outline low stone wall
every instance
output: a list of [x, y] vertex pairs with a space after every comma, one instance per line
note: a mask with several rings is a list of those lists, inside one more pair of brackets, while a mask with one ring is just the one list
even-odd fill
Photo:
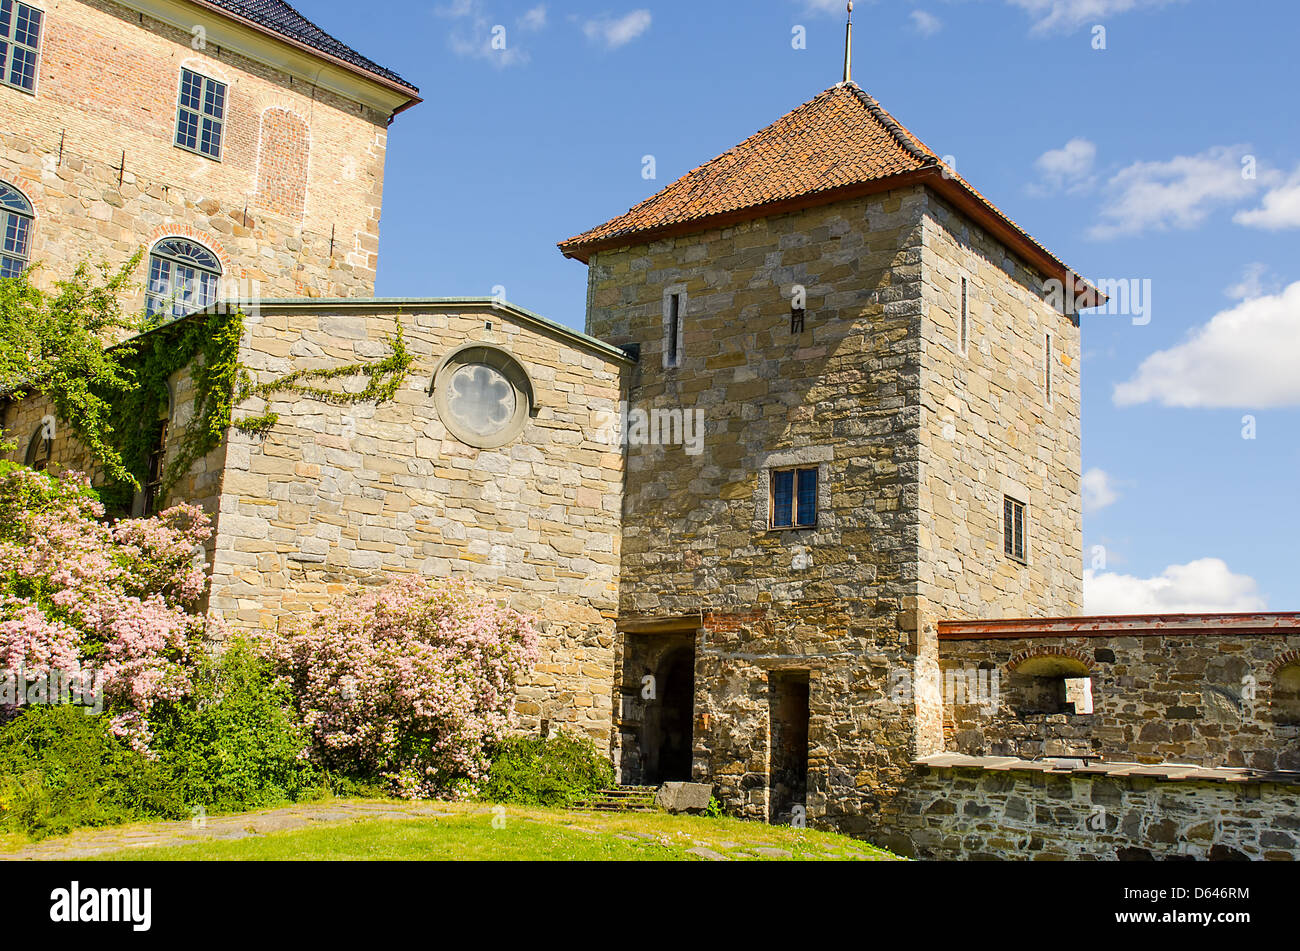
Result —
[[919, 761], [899, 800], [903, 809], [893, 818], [890, 836], [877, 844], [916, 858], [946, 860], [1296, 860], [1300, 855], [1300, 776], [1183, 767], [1122, 767], [1111, 764], [1060, 770], [1046, 762], [1014, 761], [941, 754]]
[[[1065, 636], [998, 636], [953, 638], [951, 634], [940, 634], [940, 663], [944, 673], [945, 750], [962, 754], [1032, 757], [1087, 753], [1109, 760], [1144, 763], [1189, 762], [1204, 765], [1261, 769], [1300, 769], [1300, 635], [1291, 616], [1260, 616], [1199, 623], [1193, 620], [1148, 627], [1122, 618], [1125, 630], [1081, 631]], [[1044, 709], [1041, 686], [1051, 678], [1034, 675], [1054, 668], [1059, 677], [1090, 678], [1093, 713]], [[1066, 619], [1042, 625], [1082, 625], [1087, 621]]]

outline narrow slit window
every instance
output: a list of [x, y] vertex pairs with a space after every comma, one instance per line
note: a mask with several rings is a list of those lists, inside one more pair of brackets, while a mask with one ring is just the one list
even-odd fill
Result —
[[679, 294], [671, 294], [669, 301], [668, 342], [668, 365], [674, 367], [678, 366], [680, 356], [679, 347], [680, 321], [681, 316], [680, 312], [681, 298]]
[[1004, 497], [1004, 550], [1006, 555], [1014, 560], [1022, 562], [1026, 562], [1026, 545], [1025, 504], [1009, 497]]
[[221, 158], [224, 112], [227, 88], [225, 84], [186, 69], [182, 69], [177, 122], [176, 145], [185, 149], [217, 160]]
[[964, 355], [968, 354], [969, 338], [969, 311], [968, 282], [966, 278], [961, 278], [961, 293], [959, 327], [959, 344], [960, 352]]
[[770, 528], [806, 528], [815, 527], [817, 520], [818, 468], [808, 468], [775, 470], [772, 474], [771, 489]]
[[0, 82], [28, 92], [35, 92], [38, 69], [40, 39], [43, 17], [42, 11], [16, 0], [0, 0]]
[[1053, 355], [1052, 338], [1050, 333], [1045, 336], [1045, 388], [1046, 402], [1050, 405], [1053, 399], [1053, 382], [1052, 371]]

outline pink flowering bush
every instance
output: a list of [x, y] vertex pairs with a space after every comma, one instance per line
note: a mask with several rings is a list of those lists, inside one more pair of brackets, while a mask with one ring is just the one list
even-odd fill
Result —
[[[84, 476], [70, 473], [61, 478], [11, 465], [0, 466], [0, 670], [13, 672], [18, 690], [24, 690], [25, 682], [77, 670], [91, 670], [99, 680], [112, 731], [142, 752], [149, 748], [148, 712], [157, 702], [178, 701], [189, 692], [191, 656], [204, 633], [205, 619], [196, 611], [205, 587], [204, 565], [195, 555], [210, 534], [210, 523], [202, 509], [180, 504], [154, 518], [103, 522], [104, 510]], [[10, 716], [18, 705], [14, 697], [5, 697], [0, 706]]]
[[530, 619], [474, 594], [462, 584], [412, 579], [338, 600], [299, 630], [273, 639], [271, 647], [280, 669], [288, 678], [312, 739], [314, 756], [322, 766], [352, 775], [383, 776], [397, 795], [412, 799], [473, 794], [488, 775], [489, 761], [486, 746], [505, 737], [511, 721], [516, 682], [537, 660], [537, 633]]

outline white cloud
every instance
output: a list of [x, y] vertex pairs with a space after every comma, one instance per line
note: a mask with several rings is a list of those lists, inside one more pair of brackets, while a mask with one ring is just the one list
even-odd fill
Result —
[[1278, 292], [1281, 288], [1281, 283], [1271, 276], [1267, 264], [1255, 262], [1246, 266], [1243, 270], [1241, 280], [1225, 289], [1225, 295], [1233, 300], [1249, 300]]
[[1132, 379], [1116, 386], [1112, 397], [1117, 406], [1126, 406], [1155, 401], [1170, 407], [1257, 409], [1300, 405], [1300, 281], [1275, 294], [1250, 298], [1214, 316], [1207, 324], [1195, 330], [1185, 342], [1146, 357]]
[[[528, 52], [513, 42], [512, 35], [503, 24], [493, 21], [487, 14], [481, 0], [452, 0], [448, 5], [434, 7], [434, 15], [457, 22], [448, 37], [449, 46], [455, 54], [462, 57], [482, 59], [499, 68], [526, 64], [530, 59]], [[544, 7], [539, 7], [544, 17]]]
[[1111, 16], [1137, 10], [1158, 8], [1181, 0], [1007, 0], [1014, 6], [1024, 10], [1034, 19], [1032, 30], [1039, 34], [1053, 31], [1070, 32], [1085, 25], [1094, 25]]
[[802, 0], [803, 5], [808, 12], [832, 14], [836, 13], [847, 15], [847, 3], [843, 0]]
[[942, 21], [934, 15], [922, 10], [914, 10], [909, 14], [915, 29], [923, 36], [932, 36], [942, 29]]
[[1234, 221], [1240, 225], [1274, 231], [1292, 228], [1300, 228], [1300, 166], [1289, 177], [1265, 194], [1261, 208], [1238, 212], [1234, 217]]
[[1243, 176], [1243, 159], [1249, 152], [1249, 146], [1217, 146], [1194, 156], [1179, 156], [1164, 162], [1137, 162], [1121, 170], [1106, 185], [1107, 196], [1100, 213], [1101, 219], [1089, 232], [1092, 237], [1103, 238], [1138, 234], [1148, 229], [1164, 230], [1173, 227], [1187, 229], [1200, 225], [1215, 207], [1252, 197], [1266, 175], [1259, 179]]
[[547, 7], [543, 4], [529, 10], [520, 18], [519, 23], [520, 28], [531, 31], [535, 31], [543, 29], [547, 23]]
[[1084, 473], [1081, 483], [1084, 507], [1090, 511], [1098, 511], [1111, 505], [1119, 499], [1119, 494], [1115, 487], [1109, 474], [1103, 470], [1094, 468]]
[[648, 10], [639, 9], [617, 18], [606, 17], [589, 20], [583, 24], [583, 29], [588, 39], [601, 44], [610, 49], [615, 49], [627, 44], [647, 31], [651, 25], [652, 17]]
[[1035, 165], [1040, 174], [1041, 183], [1031, 187], [1031, 191], [1041, 194], [1051, 194], [1063, 191], [1074, 193], [1085, 190], [1095, 182], [1092, 175], [1097, 153], [1097, 146], [1085, 138], [1073, 138], [1061, 148], [1047, 151], [1036, 160]]
[[1090, 615], [1158, 614], [1165, 613], [1233, 613], [1267, 611], [1267, 600], [1259, 592], [1257, 582], [1249, 576], [1233, 574], [1222, 559], [1206, 558], [1183, 565], [1172, 565], [1155, 578], [1142, 578], [1116, 573], [1100, 573], [1089, 570], [1084, 572], [1084, 611]]

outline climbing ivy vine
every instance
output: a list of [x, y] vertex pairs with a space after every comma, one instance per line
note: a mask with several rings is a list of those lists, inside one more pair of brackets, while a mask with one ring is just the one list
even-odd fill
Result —
[[[121, 311], [120, 298], [134, 287], [130, 277], [142, 259], [142, 251], [118, 269], [80, 265], [71, 277], [55, 282], [52, 292], [38, 287], [30, 278], [36, 267], [16, 277], [0, 280], [0, 394], [14, 401], [41, 393], [101, 466], [107, 481], [99, 491], [110, 511], [129, 511], [134, 493], [147, 483], [151, 459], [158, 450], [171, 397], [170, 378], [190, 366], [194, 393], [192, 411], [181, 430], [168, 433], [168, 463], [157, 485], [162, 501], [199, 460], [220, 446], [232, 426], [249, 434], [266, 434], [279, 420], [274, 412], [233, 421], [234, 408], [243, 400], [289, 394], [339, 405], [385, 402], [393, 398], [409, 374], [413, 361], [406, 348], [399, 315], [389, 342], [393, 352], [383, 360], [292, 372], [257, 384], [238, 358], [246, 321], [242, 312], [220, 307], [166, 323]], [[328, 388], [327, 383], [365, 377], [366, 385], [355, 392]], [[0, 452], [13, 452], [18, 446], [0, 430]]]
[[[292, 394], [336, 405], [352, 405], [371, 402], [378, 404], [392, 399], [408, 376], [413, 360], [406, 348], [400, 319], [395, 319], [395, 335], [389, 339], [392, 355], [378, 362], [348, 364], [322, 369], [295, 371], [277, 379], [258, 384], [253, 383], [247, 371], [241, 369], [237, 401], [257, 397], [268, 400], [276, 394]], [[243, 419], [235, 423], [236, 428], [251, 434], [263, 434], [275, 425], [279, 415], [269, 411], [262, 415]], [[330, 389], [311, 384], [359, 376], [367, 378], [369, 383], [361, 390], [354, 393]]]
[[[136, 482], [120, 481], [105, 494], [106, 503], [129, 504], [130, 495], [145, 481], [151, 455], [156, 451], [170, 397], [169, 382], [174, 373], [192, 365], [193, 410], [175, 445], [163, 474], [159, 492], [164, 499], [199, 460], [220, 446], [231, 426], [248, 434], [264, 435], [278, 423], [278, 414], [272, 411], [234, 421], [234, 408], [242, 401], [256, 396], [267, 400], [278, 394], [292, 394], [338, 405], [381, 403], [392, 399], [409, 374], [413, 360], [405, 346], [400, 319], [395, 319], [395, 334], [389, 341], [393, 353], [381, 361], [351, 363], [323, 369], [297, 371], [257, 384], [238, 357], [245, 324], [243, 314], [219, 309], [154, 329], [136, 341], [135, 369], [136, 385], [125, 398], [114, 403], [114, 430], [122, 444], [120, 456]], [[368, 385], [355, 393], [313, 385], [352, 377], [367, 377]]]

